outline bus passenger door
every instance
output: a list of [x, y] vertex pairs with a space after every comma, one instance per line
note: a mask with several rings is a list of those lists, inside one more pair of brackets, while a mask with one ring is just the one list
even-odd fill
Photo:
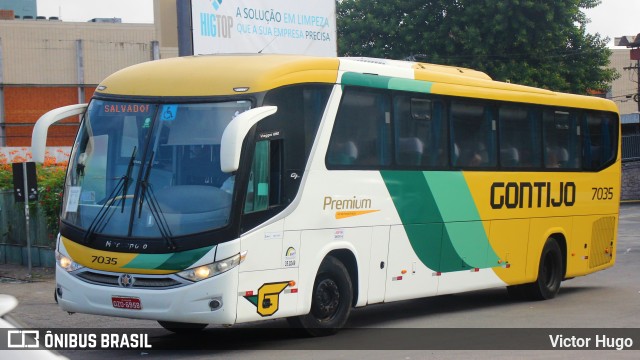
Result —
[[384, 301], [388, 263], [389, 240], [390, 226], [379, 226], [373, 228], [369, 268], [368, 304], [379, 303]]

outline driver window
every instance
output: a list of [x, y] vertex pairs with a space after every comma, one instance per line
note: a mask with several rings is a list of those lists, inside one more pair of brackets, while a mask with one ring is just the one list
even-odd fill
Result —
[[266, 210], [269, 205], [270, 162], [270, 141], [264, 140], [256, 143], [253, 159], [250, 172], [244, 209], [245, 214]]

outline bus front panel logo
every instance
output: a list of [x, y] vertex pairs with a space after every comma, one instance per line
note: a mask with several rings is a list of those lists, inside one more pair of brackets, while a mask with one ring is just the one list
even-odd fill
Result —
[[132, 287], [135, 282], [135, 278], [132, 275], [128, 274], [123, 274], [118, 278], [118, 282], [121, 287], [129, 288]]
[[278, 311], [279, 307], [279, 297], [282, 292], [289, 284], [288, 280], [287, 282], [267, 283], [262, 285], [258, 290], [258, 295], [245, 296], [243, 297], [257, 307], [257, 313], [264, 317], [272, 315]]

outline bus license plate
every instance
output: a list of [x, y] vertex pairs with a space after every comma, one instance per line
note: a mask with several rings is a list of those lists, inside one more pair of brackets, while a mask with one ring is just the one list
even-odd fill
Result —
[[141, 310], [142, 308], [140, 299], [135, 297], [112, 296], [112, 304], [114, 308], [118, 308], [134, 310]]

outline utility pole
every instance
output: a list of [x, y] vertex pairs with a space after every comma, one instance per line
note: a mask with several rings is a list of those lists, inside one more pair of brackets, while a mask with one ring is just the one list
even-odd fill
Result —
[[[634, 99], [636, 102], [638, 106], [638, 111], [640, 114], [640, 47], [635, 48], [635, 49], [638, 54], [637, 55], [637, 62], [636, 69], [638, 80], [637, 79], [638, 85], [638, 90], [636, 94], [634, 95]], [[639, 39], [635, 40], [638, 41]]]
[[[640, 112], [640, 103], [639, 99], [640, 95], [640, 60], [638, 60], [636, 66], [623, 67], [623, 70], [636, 70], [638, 77], [638, 81], [637, 79], [638, 86], [637, 93], [631, 96], [634, 101], [638, 103], [638, 112]], [[630, 97], [629, 95], [626, 97]]]
[[186, 1], [184, 0], [176, 0], [177, 21], [178, 31], [178, 40], [179, 56], [186, 56], [193, 55], [193, 43], [192, 39], [193, 35], [192, 24], [192, 13], [191, 0]]
[[[637, 74], [637, 92], [634, 96], [633, 94], [633, 99], [638, 105], [638, 111], [640, 114], [640, 57], [640, 47], [636, 47], [631, 50], [631, 58], [632, 60], [636, 59], [636, 66], [634, 67], [626, 67], [623, 69], [628, 70], [635, 69]], [[640, 39], [637, 39], [637, 41], [640, 40]]]
[[618, 38], [614, 38], [614, 45], [619, 46], [625, 46], [630, 49], [630, 60], [636, 60], [636, 65], [622, 68], [625, 70], [636, 70], [637, 74], [637, 92], [633, 95], [633, 99], [638, 105], [638, 111], [640, 114], [640, 33], [635, 36], [635, 38], [632, 36], [625, 36]]

